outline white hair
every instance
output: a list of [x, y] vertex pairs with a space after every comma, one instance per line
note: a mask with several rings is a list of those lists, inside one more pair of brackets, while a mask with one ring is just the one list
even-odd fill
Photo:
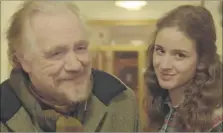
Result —
[[36, 39], [33, 33], [30, 22], [30, 19], [38, 13], [42, 13], [51, 15], [55, 15], [63, 13], [73, 13], [80, 21], [81, 26], [83, 26], [83, 28], [86, 32], [87, 33], [88, 32], [87, 27], [85, 20], [81, 14], [80, 13], [78, 8], [73, 2], [69, 1], [48, 1], [28, 0], [23, 3], [17, 12], [15, 12], [11, 19], [11, 23], [7, 32], [8, 47], [9, 47], [8, 51], [8, 55], [11, 62], [14, 67], [20, 67], [20, 64], [18, 60], [16, 55], [26, 52], [27, 56], [29, 56], [29, 53], [27, 53], [31, 49], [29, 48], [36, 49], [32, 47], [34, 47], [36, 43]]

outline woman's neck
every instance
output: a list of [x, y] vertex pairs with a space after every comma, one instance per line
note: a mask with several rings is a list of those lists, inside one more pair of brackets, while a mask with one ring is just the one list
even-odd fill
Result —
[[181, 87], [177, 88], [174, 89], [170, 90], [169, 91], [169, 98], [171, 99], [171, 103], [173, 107], [177, 107], [183, 102], [184, 98], [184, 92], [186, 88], [187, 87]]

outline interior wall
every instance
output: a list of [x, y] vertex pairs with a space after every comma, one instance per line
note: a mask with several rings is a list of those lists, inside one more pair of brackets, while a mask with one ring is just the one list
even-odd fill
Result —
[[218, 48], [218, 52], [222, 60], [222, 42], [223, 44], [222, 39], [222, 24], [221, 26], [222, 22], [221, 19], [222, 15], [220, 11], [220, 0], [205, 0], [204, 6], [212, 13], [215, 23], [217, 38], [216, 44]]
[[[141, 43], [147, 45], [149, 41], [151, 38], [151, 34], [154, 30], [155, 25], [153, 24], [147, 24], [149, 25], [133, 26], [115, 26], [110, 29], [111, 33], [111, 39], [115, 41], [117, 45], [118, 44], [125, 45], [131, 44], [135, 44], [136, 45]], [[142, 42], [139, 42], [140, 41]]]
[[9, 63], [7, 55], [7, 50], [8, 48], [5, 33], [8, 27], [9, 21], [9, 20], [11, 16], [15, 11], [18, 8], [19, 4], [23, 1], [1, 1], [1, 48], [0, 46], [1, 50], [1, 68], [0, 83], [9, 77]]
[[90, 26], [90, 40], [91, 44], [96, 45], [105, 45], [110, 43], [110, 39], [111, 35], [108, 27], [106, 27], [99, 25], [93, 25], [95, 26]]

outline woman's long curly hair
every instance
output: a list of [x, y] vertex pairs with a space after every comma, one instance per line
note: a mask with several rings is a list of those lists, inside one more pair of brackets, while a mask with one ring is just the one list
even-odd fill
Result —
[[168, 97], [168, 91], [160, 87], [154, 70], [153, 63], [153, 55], [155, 39], [158, 32], [164, 28], [171, 27], [176, 27], [188, 37], [196, 43], [196, 51], [198, 55], [198, 63], [195, 74], [190, 84], [187, 84], [183, 87], [186, 87], [184, 93], [185, 99], [183, 103], [176, 109], [177, 114], [174, 120], [179, 131], [206, 131], [211, 128], [212, 116], [214, 110], [219, 107], [222, 107], [222, 73], [221, 69], [222, 65], [218, 53], [217, 55], [216, 38], [216, 33], [213, 19], [211, 13], [206, 9], [200, 6], [184, 5], [174, 9], [167, 14], [157, 22], [156, 26], [157, 28], [154, 35], [154, 39], [152, 43], [148, 49], [148, 65], [147, 69], [145, 73], [145, 80], [149, 91], [148, 94], [148, 109], [149, 129], [158, 130], [163, 126], [165, 117], [169, 111], [169, 107], [164, 104], [164, 100]]

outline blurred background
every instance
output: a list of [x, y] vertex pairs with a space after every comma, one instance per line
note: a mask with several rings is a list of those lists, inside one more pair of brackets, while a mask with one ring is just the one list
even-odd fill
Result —
[[[88, 24], [91, 36], [90, 35], [91, 50], [93, 54], [93, 67], [107, 72], [119, 78], [128, 86], [135, 91], [138, 98], [140, 111], [140, 116], [143, 126], [146, 126], [146, 120], [145, 113], [143, 110], [143, 99], [146, 95], [143, 76], [146, 66], [146, 50], [151, 40], [151, 36], [155, 26], [156, 20], [170, 10], [178, 6], [186, 4], [197, 5], [201, 5], [207, 8], [212, 13], [215, 23], [217, 34], [217, 39], [218, 53], [222, 56], [222, 34], [221, 19], [222, 15], [219, 10], [220, 6], [220, 0], [187, 0], [189, 1], [181, 0], [170, 1], [154, 0], [148, 0], [146, 1], [73, 1], [80, 9]], [[10, 18], [22, 1], [3, 1], [1, 3], [1, 52], [0, 57], [1, 63], [1, 73], [0, 78], [1, 82], [8, 78], [11, 69], [7, 55], [7, 42], [5, 38], [5, 32], [8, 26]]]

